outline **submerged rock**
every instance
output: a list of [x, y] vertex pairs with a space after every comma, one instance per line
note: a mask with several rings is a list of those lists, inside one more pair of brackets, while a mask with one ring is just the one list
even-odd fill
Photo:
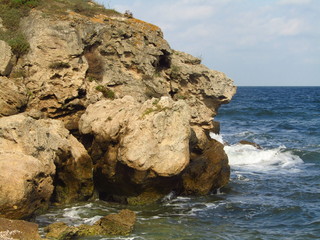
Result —
[[41, 238], [38, 232], [38, 226], [37, 224], [24, 221], [20, 220], [13, 220], [2, 218], [0, 218], [0, 239], [3, 240], [41, 240]]
[[136, 220], [136, 216], [134, 212], [129, 210], [125, 209], [116, 214], [111, 214], [104, 217], [99, 220], [92, 225], [68, 226], [64, 223], [60, 222], [52, 224], [45, 228], [46, 236], [49, 239], [64, 240], [77, 239], [78, 237], [97, 236], [122, 235], [126, 235], [132, 232]]
[[239, 144], [245, 145], [249, 145], [254, 147], [258, 149], [262, 149], [262, 147], [260, 145], [253, 142], [251, 142], [246, 140], [242, 140], [238, 142], [240, 143]]

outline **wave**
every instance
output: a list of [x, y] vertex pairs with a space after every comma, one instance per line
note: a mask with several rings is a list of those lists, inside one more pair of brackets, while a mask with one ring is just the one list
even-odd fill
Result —
[[[229, 159], [229, 163], [232, 169], [241, 170], [255, 172], [270, 172], [289, 171], [293, 172], [295, 171], [299, 171], [299, 166], [303, 165], [303, 160], [292, 152], [291, 151], [287, 151], [285, 146], [281, 146], [276, 148], [266, 149], [259, 149], [255, 147], [250, 145], [240, 144], [235, 144], [233, 145], [225, 146], [224, 149]], [[224, 144], [225, 144], [222, 136], [214, 133], [210, 133], [210, 137]]]
[[269, 149], [258, 149], [253, 146], [249, 145], [235, 144], [237, 145], [225, 146], [225, 151], [227, 154], [229, 159], [229, 163], [232, 168], [239, 169], [256, 172], [266, 172], [277, 171], [275, 172], [284, 171], [299, 171], [299, 166], [304, 162], [299, 156], [295, 155], [291, 152], [286, 150], [285, 146], [281, 146], [277, 148]]

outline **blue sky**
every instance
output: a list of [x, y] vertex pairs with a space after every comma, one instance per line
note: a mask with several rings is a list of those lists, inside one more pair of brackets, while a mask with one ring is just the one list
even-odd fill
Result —
[[97, 2], [121, 12], [129, 9], [136, 18], [152, 23], [160, 27], [164, 33], [165, 38], [173, 49], [184, 51], [202, 59], [202, 63], [210, 68], [224, 72], [239, 86], [320, 86], [320, 0], [177, 0], [173, 1], [165, 0], [158, 1], [150, 0], [97, 0]]

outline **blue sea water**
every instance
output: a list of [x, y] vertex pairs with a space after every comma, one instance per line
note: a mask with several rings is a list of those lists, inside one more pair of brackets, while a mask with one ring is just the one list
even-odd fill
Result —
[[[220, 121], [221, 125], [221, 136], [212, 136], [226, 143], [225, 151], [227, 152], [232, 171], [230, 184], [217, 193], [202, 197], [181, 197], [169, 196], [162, 203], [139, 207], [129, 207], [136, 212], [138, 217], [134, 232], [130, 236], [109, 238], [103, 237], [82, 238], [86, 239], [105, 239], [158, 240], [163, 239], [204, 240], [214, 239], [229, 240], [253, 239], [269, 240], [288, 239], [299, 240], [320, 239], [320, 87], [239, 87], [237, 93], [230, 104], [222, 106], [215, 120]], [[69, 224], [93, 223], [100, 217], [123, 208], [127, 206], [106, 203], [101, 201], [92, 202], [53, 208], [47, 213], [37, 217], [36, 221], [42, 226], [57, 221], [63, 221]], [[241, 140], [246, 140], [254, 142], [260, 145], [263, 149], [257, 149], [251, 146], [237, 144]]]

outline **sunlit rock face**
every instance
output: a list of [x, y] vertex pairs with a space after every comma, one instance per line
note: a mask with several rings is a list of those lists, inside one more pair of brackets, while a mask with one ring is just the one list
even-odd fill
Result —
[[[16, 170], [17, 177], [9, 180], [21, 190], [6, 189], [13, 195], [1, 193], [0, 208], [4, 215], [18, 218], [30, 215], [54, 202], [62, 203], [89, 199], [95, 188], [101, 199], [138, 204], [155, 201], [172, 191], [183, 194], [205, 194], [226, 184], [229, 176], [228, 160], [223, 151], [217, 144], [213, 144], [209, 136], [210, 131], [217, 133], [220, 125], [212, 121], [220, 105], [230, 101], [236, 90], [232, 80], [222, 73], [208, 68], [201, 64], [201, 60], [185, 53], [173, 50], [164, 39], [161, 30], [156, 26], [137, 19], [99, 14], [89, 17], [68, 10], [62, 15], [52, 15], [33, 9], [27, 17], [23, 18], [20, 25], [30, 45], [29, 53], [15, 57], [6, 43], [0, 42], [1, 55], [0, 64], [0, 164], [11, 173]], [[5, 182], [10, 176], [3, 173], [1, 182]], [[16, 164], [10, 166], [6, 162], [10, 160]]]

